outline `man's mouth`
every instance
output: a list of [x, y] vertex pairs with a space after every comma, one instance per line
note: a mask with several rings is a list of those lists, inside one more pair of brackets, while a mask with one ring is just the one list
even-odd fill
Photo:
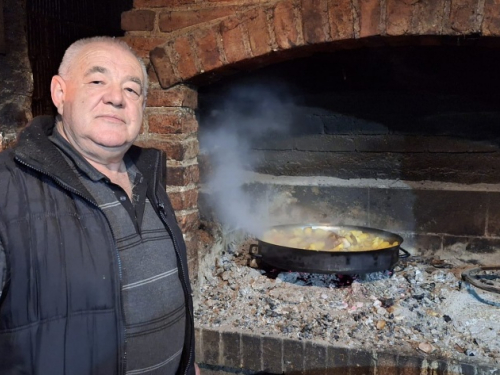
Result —
[[104, 114], [106, 115], [101, 115], [96, 117], [106, 120], [104, 121], [120, 123], [125, 123], [125, 121], [120, 117], [115, 115], [109, 114]]

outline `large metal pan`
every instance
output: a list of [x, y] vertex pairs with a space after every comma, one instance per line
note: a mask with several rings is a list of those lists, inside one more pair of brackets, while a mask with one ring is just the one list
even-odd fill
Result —
[[407, 258], [410, 254], [400, 246], [404, 239], [396, 234], [377, 229], [359, 226], [337, 226], [326, 224], [305, 224], [303, 225], [281, 225], [272, 227], [271, 229], [285, 230], [302, 229], [309, 227], [313, 229], [322, 229], [335, 232], [342, 230], [358, 230], [375, 235], [391, 243], [397, 242], [396, 246], [382, 249], [365, 251], [323, 251], [307, 250], [274, 244], [258, 239], [258, 252], [257, 257], [267, 264], [280, 269], [298, 272], [302, 272], [334, 274], [363, 274], [387, 270], [392, 271], [400, 258]]

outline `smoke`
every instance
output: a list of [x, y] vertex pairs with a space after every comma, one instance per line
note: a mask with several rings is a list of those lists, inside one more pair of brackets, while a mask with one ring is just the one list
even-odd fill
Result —
[[292, 103], [286, 87], [274, 84], [271, 89], [268, 85], [255, 84], [235, 87], [225, 93], [217, 103], [212, 103], [210, 111], [203, 118], [200, 128], [200, 152], [208, 157], [211, 170], [206, 186], [210, 203], [223, 227], [227, 230], [239, 229], [258, 236], [267, 226], [268, 209], [266, 196], [258, 199], [250, 192], [245, 184], [248, 171], [253, 171], [256, 161], [251, 154], [252, 144], [257, 144], [271, 137], [281, 137], [288, 133], [292, 117], [291, 112]]

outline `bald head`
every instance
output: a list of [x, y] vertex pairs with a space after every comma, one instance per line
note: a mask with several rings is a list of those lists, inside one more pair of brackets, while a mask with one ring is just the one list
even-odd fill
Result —
[[118, 47], [124, 51], [126, 51], [135, 57], [141, 66], [144, 81], [142, 84], [142, 92], [144, 99], [144, 103], [145, 105], [148, 87], [148, 78], [146, 68], [142, 59], [138, 57], [136, 53], [132, 50], [128, 44], [121, 40], [113, 37], [103, 36], [96, 36], [96, 37], [81, 39], [70, 45], [65, 52], [58, 70], [58, 75], [65, 79], [69, 79], [74, 68], [82, 51], [93, 44], [107, 44]]

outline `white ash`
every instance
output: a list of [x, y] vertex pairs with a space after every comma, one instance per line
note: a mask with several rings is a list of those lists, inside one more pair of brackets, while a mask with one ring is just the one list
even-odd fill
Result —
[[206, 268], [199, 281], [199, 288], [195, 300], [195, 319], [198, 326], [210, 328], [218, 327], [266, 335], [280, 335], [284, 337], [315, 340], [349, 347], [392, 351], [395, 347], [400, 353], [417, 354], [428, 353], [435, 357], [466, 361], [475, 360], [490, 364], [500, 364], [500, 295], [474, 288], [475, 297], [460, 281], [460, 272], [466, 266], [457, 260], [445, 263], [430, 259], [410, 257], [406, 262], [401, 261], [391, 277], [388, 273], [375, 273], [356, 279], [348, 287], [337, 287], [337, 276], [331, 275], [281, 272], [275, 280], [264, 275], [262, 271], [248, 266], [248, 249], [245, 244], [239, 250], [227, 252], [215, 260], [217, 264]]

